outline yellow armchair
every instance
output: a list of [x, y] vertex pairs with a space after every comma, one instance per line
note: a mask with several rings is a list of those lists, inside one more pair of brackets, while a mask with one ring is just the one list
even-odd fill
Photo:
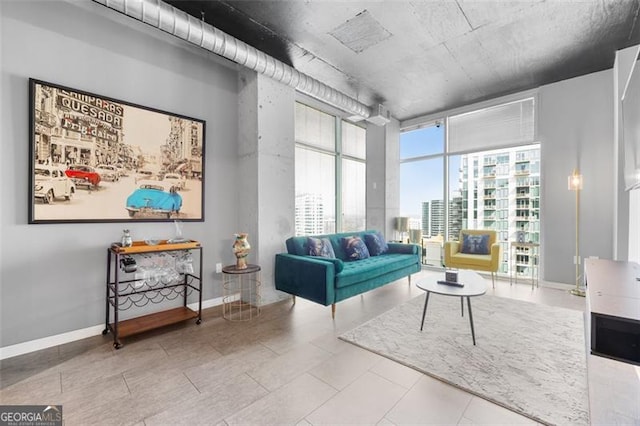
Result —
[[[447, 268], [467, 269], [491, 272], [492, 282], [493, 288], [495, 288], [495, 275], [499, 268], [501, 247], [497, 240], [497, 235], [496, 231], [490, 230], [475, 230], [465, 229], [460, 232], [459, 241], [447, 241], [444, 245], [444, 263]], [[471, 236], [471, 238], [488, 235], [487, 245], [489, 249], [487, 254], [477, 254], [474, 249], [470, 250], [463, 250], [464, 235]]]

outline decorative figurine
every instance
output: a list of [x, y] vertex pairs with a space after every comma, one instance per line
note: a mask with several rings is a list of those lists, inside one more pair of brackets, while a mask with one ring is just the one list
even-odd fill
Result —
[[246, 269], [247, 267], [246, 258], [248, 255], [251, 247], [247, 239], [248, 235], [247, 233], [239, 233], [235, 235], [235, 241], [233, 245], [233, 252], [237, 259], [236, 266], [237, 269]]
[[124, 229], [123, 232], [122, 238], [121, 239], [121, 243], [122, 247], [131, 247], [132, 245], [132, 238], [128, 229]]

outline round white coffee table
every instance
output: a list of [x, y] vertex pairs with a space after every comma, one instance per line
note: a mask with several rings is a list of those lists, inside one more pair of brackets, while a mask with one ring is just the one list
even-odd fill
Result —
[[427, 292], [426, 295], [421, 324], [421, 332], [423, 329], [430, 293], [434, 293], [446, 296], [455, 296], [460, 297], [462, 317], [464, 314], [464, 298], [466, 297], [467, 301], [472, 337], [473, 345], [476, 345], [470, 297], [479, 296], [485, 294], [487, 290], [487, 285], [485, 280], [477, 273], [472, 271], [460, 270], [458, 273], [458, 282], [463, 283], [464, 287], [440, 284], [436, 281], [440, 280], [444, 280], [444, 273], [437, 278], [428, 278], [421, 280], [416, 283], [417, 287]]

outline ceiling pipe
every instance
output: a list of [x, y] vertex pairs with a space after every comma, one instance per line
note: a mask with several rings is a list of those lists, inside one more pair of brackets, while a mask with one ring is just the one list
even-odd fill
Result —
[[159, 29], [230, 60], [234, 62], [296, 89], [300, 92], [331, 105], [350, 114], [352, 119], [368, 119], [372, 113], [371, 108], [344, 94], [274, 58], [234, 37], [229, 35], [201, 20], [191, 16], [160, 0], [92, 0], [98, 3]]

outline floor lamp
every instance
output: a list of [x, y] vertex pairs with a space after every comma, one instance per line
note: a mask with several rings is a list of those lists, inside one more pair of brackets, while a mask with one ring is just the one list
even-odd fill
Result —
[[581, 261], [579, 250], [579, 200], [580, 192], [583, 187], [583, 180], [582, 176], [577, 169], [574, 169], [572, 174], [568, 178], [568, 189], [574, 191], [575, 191], [575, 210], [576, 214], [575, 223], [575, 257], [574, 261], [575, 267], [575, 288], [570, 291], [571, 294], [584, 297], [586, 293], [581, 287], [580, 267]]
[[396, 217], [395, 224], [395, 230], [399, 232], [400, 234], [400, 241], [404, 243], [405, 242], [404, 238], [405, 234], [409, 231], [409, 218], [407, 217]]

